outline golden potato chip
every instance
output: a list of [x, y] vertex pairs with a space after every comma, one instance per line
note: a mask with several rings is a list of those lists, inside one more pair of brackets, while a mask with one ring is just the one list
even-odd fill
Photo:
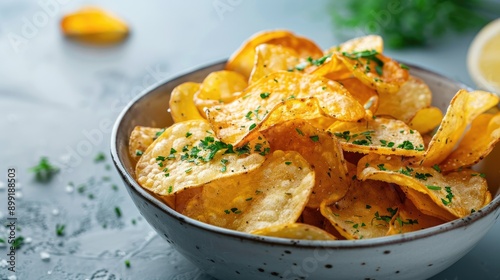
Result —
[[129, 154], [132, 162], [133, 162], [132, 166], [134, 166], [142, 155], [155, 139], [161, 134], [164, 129], [139, 126], [136, 126], [131, 133], [129, 140]]
[[424, 154], [424, 146], [422, 137], [418, 132], [411, 129], [402, 121], [378, 117], [376, 118], [366, 119], [356, 122], [345, 122], [337, 121], [328, 128], [329, 132], [333, 133], [341, 143], [343, 150], [351, 152], [369, 153], [373, 152], [379, 154], [412, 156]]
[[265, 44], [269, 44], [280, 45], [292, 49], [298, 53], [299, 57], [305, 58], [310, 57], [314, 58], [321, 57], [323, 54], [322, 50], [313, 42], [306, 38], [298, 36], [288, 31], [282, 30], [276, 30], [272, 31], [268, 31], [255, 34], [248, 40], [235, 52], [230, 57], [226, 65], [226, 70], [230, 70], [238, 72], [242, 74], [246, 77], [249, 77], [254, 65], [255, 53], [255, 49], [258, 45]]
[[400, 186], [405, 195], [423, 214], [440, 219], [446, 222], [456, 219], [455, 215], [452, 214], [445, 209], [436, 204], [428, 194], [421, 192], [406, 186]]
[[289, 69], [293, 69], [299, 62], [299, 56], [294, 50], [280, 45], [263, 44], [256, 47], [256, 52], [255, 63], [249, 78], [249, 85], [255, 82], [261, 78], [269, 74], [279, 71], [286, 71]]
[[64, 34], [72, 38], [86, 42], [100, 44], [109, 44], [119, 42], [126, 38], [129, 32], [129, 28], [125, 22], [114, 15], [100, 8], [94, 7], [84, 7], [77, 11], [64, 16], [61, 21], [61, 28]]
[[375, 35], [368, 35], [361, 37], [355, 38], [342, 43], [338, 46], [334, 46], [324, 52], [326, 54], [330, 54], [336, 52], [357, 52], [367, 50], [374, 50], [379, 53], [383, 53], [383, 40], [381, 36]]
[[498, 103], [499, 98], [494, 94], [482, 91], [477, 91], [469, 92], [463, 89], [454, 96], [441, 123], [439, 128], [429, 144], [424, 157], [421, 163], [426, 166], [432, 166], [436, 164], [440, 164], [445, 158], [449, 156], [458, 142], [466, 128], [476, 117]]
[[442, 220], [433, 216], [426, 215], [416, 208], [410, 199], [405, 199], [404, 203], [402, 204], [397, 213], [391, 221], [390, 227], [388, 235], [406, 233], [423, 229], [432, 227], [438, 225], [443, 224], [445, 221]]
[[[392, 183], [411, 188], [417, 191], [428, 195], [436, 205], [446, 210], [456, 218], [464, 217], [474, 211], [481, 208], [491, 200], [491, 195], [488, 190], [486, 180], [480, 176], [480, 174], [471, 170], [466, 170], [458, 172], [454, 172], [443, 175], [438, 166], [431, 167], [421, 166], [409, 166], [407, 160], [396, 156], [388, 157], [371, 154], [361, 159], [358, 165], [358, 178], [362, 180], [370, 179]], [[417, 202], [413, 201], [416, 206], [419, 207]]]
[[396, 191], [391, 185], [384, 182], [367, 180], [367, 181], [354, 180], [345, 197], [335, 203], [328, 204], [326, 200], [321, 206], [321, 212], [332, 224], [338, 231], [343, 236], [347, 239], [364, 239], [368, 238], [381, 237], [387, 234], [392, 217], [396, 214], [397, 210], [401, 203], [400, 199]]
[[205, 118], [200, 114], [194, 102], [194, 94], [198, 91], [200, 87], [200, 83], [189, 82], [185, 82], [175, 87], [172, 91], [169, 102], [169, 107], [172, 118], [175, 122], [179, 122], [188, 120], [201, 119]]
[[337, 140], [327, 133], [314, 127], [305, 121], [300, 119], [279, 123], [266, 129], [262, 133], [266, 138], [270, 144], [271, 150], [287, 150], [299, 152], [311, 165], [315, 172], [315, 185], [311, 195], [307, 204], [308, 207], [319, 207], [323, 200], [335, 201], [343, 197], [347, 191], [350, 183], [350, 180], [340, 144]]
[[408, 70], [403, 67], [397, 62], [379, 53], [375, 50], [363, 50], [363, 51], [336, 53], [333, 55], [338, 59], [344, 63], [347, 68], [351, 71], [353, 75], [366, 85], [376, 90], [380, 94], [386, 93], [389, 94], [394, 94], [398, 92], [404, 83], [408, 80], [409, 76]]
[[375, 114], [379, 115], [388, 115], [408, 123], [421, 109], [429, 107], [431, 103], [432, 94], [429, 88], [421, 79], [411, 76], [408, 79], [397, 92], [393, 93], [383, 91], [379, 92], [379, 107]]
[[285, 224], [266, 228], [257, 230], [251, 233], [258, 235], [268, 236], [275, 237], [292, 239], [309, 240], [336, 240], [336, 237], [321, 229], [317, 227], [306, 224], [298, 223], [294, 223], [290, 224]]
[[347, 78], [349, 79], [336, 80], [347, 89], [352, 96], [358, 100], [358, 102], [364, 106], [365, 110], [369, 110], [374, 113], [377, 112], [379, 105], [379, 98], [377, 92], [373, 89], [367, 86], [360, 81], [356, 78]]
[[500, 112], [495, 115], [491, 114], [483, 114], [478, 116], [471, 124], [470, 130], [468, 131], [460, 142], [458, 146], [440, 165], [443, 171], [457, 170], [462, 168], [471, 166], [477, 163], [488, 155], [493, 149], [495, 145], [500, 139]]
[[274, 151], [260, 167], [252, 170], [245, 174], [240, 174], [214, 180], [202, 186], [203, 190], [200, 198], [190, 201], [183, 214], [206, 223], [226, 228], [247, 232], [251, 232], [265, 228], [293, 223], [298, 219], [308, 199], [314, 185], [314, 173], [309, 164], [298, 152], [292, 152]]
[[198, 186], [216, 179], [248, 172], [260, 166], [264, 161], [264, 156], [254, 153], [250, 153], [257, 144], [266, 145], [262, 143], [250, 143], [238, 149], [220, 141], [216, 138], [205, 120], [191, 120], [174, 124], [165, 130], [161, 135], [144, 153], [137, 164], [136, 169], [137, 182], [143, 187], [159, 195], [170, 195], [191, 187]]
[[210, 73], [203, 81], [200, 86], [199, 91], [194, 94], [194, 103], [198, 109], [201, 115], [205, 115], [204, 108], [225, 103], [229, 103], [239, 97], [241, 93], [247, 86], [247, 81], [240, 73], [223, 70]]
[[432, 131], [439, 126], [443, 118], [443, 114], [439, 108], [431, 106], [426, 108], [420, 109], [413, 117], [409, 122], [409, 126], [413, 129], [418, 131], [419, 133], [424, 134], [428, 133]]
[[[208, 119], [217, 135], [222, 141], [236, 145], [251, 131], [257, 128], [270, 112], [281, 103], [291, 99], [296, 99], [313, 97], [317, 98], [321, 111], [333, 118], [341, 120], [352, 121], [358, 120], [364, 116], [364, 108], [339, 84], [321, 77], [290, 72], [276, 72], [267, 76], [250, 86], [243, 92], [242, 96], [231, 103], [219, 106], [215, 106], [206, 110]], [[316, 118], [322, 115], [316, 115], [308, 118]], [[302, 117], [296, 114], [295, 118]]]

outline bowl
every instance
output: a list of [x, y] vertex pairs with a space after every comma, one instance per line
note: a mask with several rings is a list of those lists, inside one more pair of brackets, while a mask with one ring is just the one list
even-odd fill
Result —
[[[196, 266], [218, 279], [400, 279], [426, 279], [446, 269], [470, 251], [492, 226], [500, 216], [500, 195], [497, 190], [500, 185], [500, 175], [498, 169], [500, 149], [496, 149], [478, 168], [487, 175], [492, 194], [496, 194], [492, 202], [482, 209], [466, 217], [434, 227], [409, 233], [365, 240], [311, 241], [303, 240], [293, 240], [260, 236], [217, 227], [194, 220], [175, 211], [143, 189], [134, 179], [134, 168], [128, 155], [128, 140], [131, 132], [135, 126], [167, 127], [173, 123], [167, 110], [171, 91], [175, 86], [188, 81], [201, 82], [208, 73], [223, 69], [225, 61], [205, 66], [159, 83], [145, 91], [128, 104], [118, 118], [112, 131], [111, 152], [114, 163], [132, 199], [140, 212], [152, 227], [169, 243]], [[467, 87], [450, 79], [419, 67], [410, 65], [411, 74], [421, 78], [428, 84], [434, 94], [432, 104], [445, 110], [454, 94], [461, 88]]]

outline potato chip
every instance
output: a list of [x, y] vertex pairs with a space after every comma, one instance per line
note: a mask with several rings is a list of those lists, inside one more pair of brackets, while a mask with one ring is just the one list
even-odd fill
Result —
[[384, 182], [374, 181], [364, 181], [354, 180], [345, 197], [335, 203], [329, 204], [325, 201], [321, 206], [321, 212], [332, 224], [338, 231], [343, 236], [347, 239], [364, 239], [385, 236], [388, 232], [391, 219], [396, 213], [401, 201], [395, 189], [390, 185]]
[[263, 44], [256, 47], [256, 52], [255, 63], [249, 78], [249, 85], [255, 82], [261, 78], [269, 74], [279, 71], [285, 71], [289, 69], [293, 69], [299, 62], [299, 57], [297, 53], [292, 49], [278, 45]]
[[336, 52], [357, 52], [367, 50], [374, 50], [379, 53], [383, 53], [383, 40], [381, 36], [375, 35], [368, 35], [361, 37], [355, 38], [342, 43], [338, 46], [334, 46], [324, 52], [326, 54], [330, 54]]
[[153, 142], [162, 132], [165, 129], [139, 126], [136, 126], [131, 133], [129, 140], [129, 152], [130, 158], [133, 162], [133, 167], [142, 155]]
[[[491, 195], [488, 190], [487, 184], [485, 179], [481, 177], [479, 173], [471, 170], [465, 170], [458, 172], [454, 172], [443, 175], [438, 167], [412, 166], [407, 165], [408, 161], [402, 158], [394, 156], [388, 157], [371, 154], [361, 159], [358, 165], [358, 178], [362, 180], [370, 179], [392, 183], [407, 187], [417, 191], [428, 195], [436, 205], [446, 210], [456, 218], [464, 217], [474, 211], [481, 208], [491, 200]], [[419, 206], [417, 202], [413, 201], [416, 206]]]
[[418, 131], [419, 133], [424, 134], [428, 133], [432, 131], [439, 126], [443, 118], [443, 114], [439, 108], [431, 106], [431, 107], [421, 109], [418, 111], [416, 113], [409, 122], [409, 126], [413, 129]]
[[201, 115], [205, 115], [204, 108], [225, 103], [229, 103], [239, 97], [241, 93], [247, 86], [247, 81], [240, 73], [223, 70], [210, 73], [203, 81], [200, 86], [199, 91], [194, 94], [194, 103], [198, 109]]
[[172, 118], [175, 122], [179, 122], [188, 120], [201, 119], [205, 118], [200, 114], [194, 102], [194, 94], [198, 91], [200, 87], [199, 83], [190, 82], [186, 82], [177, 86], [172, 90], [169, 102], [169, 107]]
[[389, 230], [388, 235], [398, 234], [411, 232], [439, 225], [446, 222], [438, 218], [432, 216], [426, 215], [416, 208], [410, 199], [406, 199], [403, 204], [399, 208], [397, 213], [391, 221]]
[[394, 93], [383, 91], [379, 92], [379, 107], [375, 114], [379, 115], [388, 115], [407, 123], [415, 116], [418, 111], [431, 105], [432, 94], [429, 88], [421, 79], [411, 76], [410, 76], [408, 80], [404, 83], [398, 91]]
[[466, 128], [476, 117], [498, 103], [499, 97], [491, 93], [480, 91], [469, 92], [462, 89], [453, 97], [439, 128], [429, 144], [424, 157], [421, 163], [426, 166], [432, 166], [436, 164], [440, 164], [445, 158], [449, 156], [458, 142]]
[[226, 65], [226, 70], [230, 70], [238, 72], [242, 74], [246, 77], [249, 77], [254, 65], [255, 53], [255, 49], [258, 45], [267, 44], [280, 45], [292, 49], [298, 53], [299, 57], [305, 58], [309, 57], [316, 58], [321, 57], [323, 54], [322, 50], [313, 42], [306, 38], [298, 36], [288, 31], [282, 30], [275, 30], [273, 31], [268, 31], [255, 34], [248, 40], [235, 52], [230, 57]]
[[252, 170], [245, 174], [235, 175], [215, 180], [202, 186], [202, 194], [200, 199], [190, 201], [183, 214], [206, 223], [226, 228], [247, 232], [251, 232], [265, 228], [293, 223], [298, 219], [308, 199], [314, 185], [314, 173], [309, 164], [298, 152], [292, 152], [274, 151], [260, 167]]
[[[208, 119], [217, 135], [222, 141], [236, 145], [251, 131], [256, 128], [276, 106], [287, 100], [313, 97], [317, 98], [321, 111], [333, 118], [341, 120], [352, 121], [358, 120], [364, 116], [364, 108], [339, 84], [324, 78], [315, 76], [289, 72], [277, 72], [269, 75], [250, 86], [243, 92], [242, 96], [231, 103], [219, 106], [215, 106], [206, 110]], [[321, 116], [317, 115], [308, 118], [315, 118]]]
[[260, 166], [264, 161], [264, 156], [254, 153], [248, 154], [256, 144], [248, 144], [238, 150], [229, 145], [222, 142], [215, 138], [209, 124], [204, 120], [191, 120], [174, 124], [165, 130], [161, 135], [144, 153], [137, 164], [136, 169], [137, 180], [141, 186], [159, 195], [170, 195], [191, 187], [198, 186], [216, 179], [248, 172]]
[[404, 186], [400, 186], [400, 187], [409, 201], [410, 199], [417, 209], [425, 215], [438, 218], [446, 222], [456, 219], [455, 215], [452, 214], [445, 209], [436, 204], [429, 195], [416, 190], [409, 187]]
[[323, 200], [336, 201], [343, 197], [347, 191], [350, 183], [350, 179], [347, 175], [347, 169], [339, 142], [326, 132], [317, 129], [303, 120], [293, 120], [291, 121], [279, 123], [261, 132], [268, 141], [272, 150], [287, 150], [299, 152], [311, 165], [315, 172], [315, 185], [311, 195], [307, 204], [308, 207], [319, 207]]
[[121, 41], [128, 36], [129, 29], [126, 23], [114, 15], [100, 8], [94, 7], [84, 7], [77, 11], [64, 16], [61, 21], [61, 28], [64, 34], [72, 38], [86, 42], [100, 44], [107, 44], [116, 43]]
[[369, 110], [374, 113], [377, 112], [379, 105], [379, 98], [377, 92], [371, 88], [362, 83], [361, 81], [356, 78], [347, 78], [349, 79], [337, 80], [337, 81], [346, 88], [349, 92], [358, 102], [364, 106], [365, 110]]
[[491, 114], [483, 114], [478, 116], [472, 123], [469, 131], [468, 131], [460, 142], [457, 148], [446, 158], [444, 162], [440, 164], [442, 170], [445, 171], [456, 170], [474, 165], [488, 155], [493, 149], [495, 145], [500, 139], [500, 113], [495, 115]]
[[251, 233], [258, 235], [285, 238], [291, 239], [308, 240], [336, 240], [336, 237], [321, 229], [317, 227], [306, 224], [298, 223], [293, 223], [291, 224], [287, 224], [275, 226], [257, 230]]
[[379, 154], [412, 156], [424, 154], [424, 147], [423, 140], [419, 133], [409, 128], [404, 122], [397, 120], [378, 117], [374, 119], [366, 119], [356, 122], [344, 122], [338, 121], [328, 128], [329, 132], [333, 133], [341, 143], [343, 150], [351, 152], [369, 153], [373, 152]]
[[351, 71], [353, 75], [366, 85], [376, 90], [380, 94], [394, 94], [398, 92], [404, 83], [408, 80], [409, 76], [408, 70], [403, 68], [399, 63], [379, 53], [375, 50], [366, 50], [362, 51], [337, 53], [333, 54]]

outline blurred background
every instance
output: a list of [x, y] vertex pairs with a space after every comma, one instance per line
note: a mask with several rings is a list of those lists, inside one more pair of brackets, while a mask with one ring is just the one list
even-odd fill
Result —
[[[1, 0], [0, 5], [0, 157], [0, 218], [4, 224], [7, 218], [7, 202], [6, 179], [8, 167], [15, 169], [17, 181], [16, 200], [18, 250], [15, 273], [8, 270], [5, 241], [8, 229], [0, 227], [0, 279], [211, 279], [188, 262], [159, 237], [140, 216], [129, 197], [112, 165], [109, 153], [110, 134], [114, 120], [130, 100], [152, 85], [189, 69], [227, 58], [246, 38], [259, 31], [273, 29], [287, 29], [311, 39], [325, 49], [351, 38], [371, 33], [382, 34], [386, 40], [386, 54], [405, 63], [418, 65], [474, 87], [475, 83], [467, 69], [467, 58], [471, 44], [483, 27], [500, 16], [500, 1], [460, 0], [365, 1], [233, 0], [189, 1], [43, 0]], [[452, 267], [432, 279], [500, 279], [500, 245], [498, 241], [500, 227], [498, 223], [474, 250]], [[111, 37], [93, 38], [78, 36], [78, 18], [66, 27], [67, 34], [60, 28], [63, 17], [85, 6], [98, 7], [113, 14], [125, 22], [126, 26], [118, 24]], [[497, 72], [490, 80], [494, 86]], [[498, 46], [494, 57], [500, 57]], [[95, 29], [102, 23], [97, 20]]]

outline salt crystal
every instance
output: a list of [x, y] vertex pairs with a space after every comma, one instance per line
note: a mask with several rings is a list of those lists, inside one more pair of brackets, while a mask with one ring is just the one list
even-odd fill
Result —
[[24, 243], [29, 244], [32, 242], [32, 238], [31, 237], [27, 237], [24, 239]]
[[72, 193], [74, 190], [74, 186], [72, 185], [67, 185], [66, 188], [66, 192], [68, 193]]
[[51, 257], [49, 253], [45, 252], [41, 252], [40, 254], [40, 258], [44, 261], [49, 261]]
[[60, 213], [58, 209], [53, 209], [52, 212], [53, 215], [56, 216], [60, 214], [58, 213]]

